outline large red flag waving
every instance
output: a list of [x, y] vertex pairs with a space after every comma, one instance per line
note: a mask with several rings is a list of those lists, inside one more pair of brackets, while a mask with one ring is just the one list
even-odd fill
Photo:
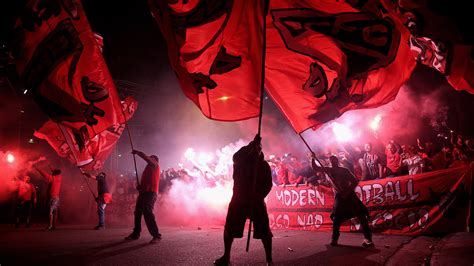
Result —
[[422, 64], [435, 69], [445, 76], [449, 84], [456, 90], [465, 90], [474, 94], [474, 48], [472, 44], [472, 34], [467, 30], [466, 24], [468, 15], [462, 9], [469, 10], [465, 1], [458, 1], [450, 2], [450, 6], [462, 12], [456, 12], [456, 19], [445, 3], [433, 1], [400, 0], [395, 2], [388, 0], [369, 0], [356, 2], [352, 1], [348, 1], [348, 3], [359, 9], [378, 15], [384, 10], [399, 18], [405, 27], [410, 32], [409, 45], [414, 55], [416, 60]]
[[149, 0], [149, 4], [153, 14], [167, 42], [170, 62], [176, 74], [182, 89], [186, 96], [194, 102], [205, 116], [212, 119], [226, 121], [236, 121], [258, 116], [259, 111], [262, 57], [263, 0], [248, 1], [236, 0], [205, 0], [173, 1]]
[[94, 136], [116, 124], [123, 123], [124, 120], [118, 95], [114, 84], [101, 53], [101, 39], [92, 32], [82, 7], [79, 1], [49, 1], [29, 0], [26, 4], [15, 28], [16, 36], [13, 54], [16, 61], [18, 71], [25, 81], [27, 88], [32, 91], [36, 101], [53, 121], [74, 129], [77, 134], [83, 134], [86, 139]]
[[408, 31], [404, 30], [398, 18], [392, 18], [390, 14], [379, 17], [367, 12], [362, 12], [344, 3], [333, 1], [305, 1], [275, 0], [270, 2], [270, 11], [266, 19], [267, 27], [266, 68], [265, 78], [267, 91], [282, 111], [296, 132], [301, 132], [311, 127], [315, 128], [349, 110], [363, 108], [373, 108], [388, 103], [394, 99], [402, 85], [410, 76], [415, 64], [408, 45]]
[[[86, 170], [100, 170], [104, 164], [108, 156], [120, 137], [125, 127], [125, 123], [115, 124], [100, 133], [89, 139], [82, 139], [77, 137], [73, 129], [60, 123], [48, 121], [37, 131], [33, 134], [39, 138], [47, 141], [60, 157], [66, 158], [75, 165], [81, 167]], [[138, 105], [137, 101], [131, 97], [127, 97], [122, 103], [122, 107], [121, 112], [128, 121], [133, 115]]]

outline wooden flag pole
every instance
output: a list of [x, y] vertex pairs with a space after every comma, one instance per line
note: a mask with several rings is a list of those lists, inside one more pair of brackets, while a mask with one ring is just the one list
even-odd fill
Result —
[[[126, 130], [127, 130], [129, 141], [131, 148], [132, 152], [134, 149], [133, 143], [132, 139], [131, 134], [126, 116], [125, 115], [123, 108], [122, 107], [122, 112], [125, 123]], [[137, 186], [136, 186], [138, 189], [139, 185], [139, 180], [137, 167], [135, 154], [132, 153], [134, 165], [136, 180]]]
[[[261, 0], [264, 2], [262, 11], [263, 13], [263, 30], [262, 37], [263, 35], [262, 46], [262, 62], [260, 92], [260, 105], [258, 125], [258, 131], [257, 136], [260, 137], [261, 135], [261, 130], [263, 111], [264, 92], [265, 76], [265, 66], [266, 44], [266, 15], [269, 5], [269, 0]], [[248, 252], [250, 243], [252, 226], [253, 220], [254, 200], [252, 198], [250, 208], [250, 218], [247, 239], [246, 248], [246, 252]], [[252, 197], [255, 197], [256, 191], [256, 183], [257, 179], [259, 162], [259, 158], [257, 156], [255, 163], [255, 168], [252, 185]]]
[[[64, 138], [64, 139], [70, 148], [72, 154], [76, 162], [76, 164], [78, 163], [78, 159], [73, 148], [73, 144], [64, 131], [64, 129], [62, 125], [58, 123], [57, 124], [58, 126]], [[81, 167], [80, 167], [76, 165], [80, 171], [86, 183], [88, 188], [92, 195], [95, 201], [96, 199], [96, 198], [95, 194], [91, 188], [88, 182], [86, 177], [84, 176], [84, 172]], [[49, 166], [50, 168], [51, 170], [51, 166]]]
[[318, 163], [321, 167], [322, 171], [328, 176], [329, 180], [328, 180], [336, 190], [340, 190], [339, 189], [335, 184], [333, 181], [333, 177], [331, 176], [330, 172], [326, 170], [326, 169], [319, 159], [317, 157], [306, 141], [302, 136], [300, 132], [299, 134], [298, 134], [308, 149], [312, 154], [314, 156], [312, 156]]

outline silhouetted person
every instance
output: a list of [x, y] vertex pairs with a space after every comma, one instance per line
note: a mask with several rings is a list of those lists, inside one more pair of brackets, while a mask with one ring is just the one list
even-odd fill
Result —
[[[225, 251], [223, 256], [213, 262], [217, 265], [228, 265], [230, 261], [230, 254], [232, 245], [234, 238], [242, 238], [245, 224], [247, 218], [252, 218], [254, 229], [254, 239], [261, 239], [265, 250], [267, 263], [272, 263], [272, 234], [269, 225], [268, 215], [264, 199], [268, 194], [272, 187], [272, 179], [270, 165], [264, 160], [264, 156], [261, 150], [260, 137], [257, 135], [248, 145], [243, 147], [233, 155], [234, 169], [233, 176], [234, 182], [233, 191], [233, 195], [228, 208], [224, 232], [224, 241]], [[256, 166], [258, 167], [256, 172]]]
[[333, 231], [331, 245], [336, 246], [338, 245], [338, 241], [340, 234], [340, 227], [343, 222], [354, 217], [358, 218], [362, 228], [365, 239], [362, 246], [367, 247], [373, 247], [372, 237], [368, 222], [368, 211], [364, 204], [359, 199], [355, 193], [354, 190], [358, 183], [358, 182], [354, 175], [346, 168], [339, 166], [339, 162], [337, 156], [330, 156], [331, 167], [324, 167], [317, 166], [313, 158], [312, 165], [314, 170], [329, 173], [333, 188], [335, 191], [335, 196], [333, 210], [331, 217], [333, 221]]
[[59, 197], [62, 179], [61, 170], [59, 169], [51, 169], [51, 175], [42, 170], [35, 167], [35, 168], [48, 183], [48, 192], [49, 214], [49, 225], [46, 229], [49, 231], [52, 231], [56, 229], [55, 225], [57, 221], [59, 207], [60, 205], [60, 199]]
[[15, 217], [15, 227], [18, 228], [23, 218], [25, 219], [26, 227], [30, 227], [30, 222], [33, 204], [36, 204], [37, 199], [36, 194], [36, 190], [33, 184], [30, 183], [30, 176], [25, 176], [20, 180], [18, 182], [18, 187], [16, 200]]
[[161, 239], [161, 235], [157, 226], [154, 214], [153, 212], [155, 203], [157, 199], [157, 195], [159, 187], [160, 171], [159, 160], [156, 155], [149, 156], [140, 151], [134, 150], [133, 149], [132, 154], [136, 154], [146, 161], [147, 165], [142, 174], [140, 183], [137, 187], [139, 193], [136, 204], [134, 216], [135, 216], [133, 232], [124, 239], [129, 240], [134, 240], [139, 239], [141, 231], [141, 223], [142, 215], [144, 216], [145, 222], [148, 229], [153, 238], [149, 243], [154, 243]]
[[106, 179], [106, 175], [104, 172], [100, 172], [97, 176], [93, 176], [87, 173], [83, 173], [86, 177], [97, 180], [97, 187], [98, 195], [96, 199], [97, 205], [98, 221], [98, 225], [93, 229], [98, 230], [105, 229], [105, 209], [107, 204], [110, 203], [111, 199], [111, 195], [109, 192], [109, 190]]

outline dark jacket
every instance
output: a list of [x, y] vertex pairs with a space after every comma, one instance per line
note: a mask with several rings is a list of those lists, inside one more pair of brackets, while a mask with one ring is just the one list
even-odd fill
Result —
[[[255, 173], [257, 173], [255, 186], [256, 200], [263, 200], [269, 193], [272, 187], [272, 182], [271, 169], [268, 163], [264, 160], [263, 153], [258, 155], [253, 146], [253, 141], [248, 145], [243, 147], [233, 155], [233, 160], [234, 164], [233, 179], [234, 179], [233, 196], [235, 199], [246, 200], [252, 200], [252, 192]], [[255, 167], [259, 167], [257, 171], [255, 171]]]

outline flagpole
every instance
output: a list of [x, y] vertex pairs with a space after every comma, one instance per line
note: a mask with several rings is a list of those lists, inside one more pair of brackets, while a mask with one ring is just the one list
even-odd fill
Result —
[[311, 148], [307, 142], [299, 132], [298, 134], [299, 136], [313, 156], [312, 156], [318, 163], [321, 167], [322, 171], [329, 177], [329, 181], [333, 186], [336, 190], [340, 190], [338, 188], [333, 181], [333, 177], [331, 176], [330, 172], [326, 170], [326, 169], [319, 159], [318, 159], [316, 155]]
[[[257, 135], [260, 137], [261, 133], [261, 129], [263, 112], [264, 90], [265, 78], [265, 66], [266, 44], [266, 20], [267, 6], [269, 9], [269, 0], [263, 0], [263, 6], [262, 10], [263, 14], [263, 30], [262, 37], [263, 35], [262, 46], [261, 81], [260, 88], [260, 104], [258, 124], [258, 131]], [[253, 201], [251, 201], [250, 216], [249, 226], [248, 231], [246, 247], [246, 252], [248, 252], [250, 243], [251, 236], [251, 232], [253, 220]], [[256, 158], [255, 165], [255, 170], [253, 178], [252, 191], [252, 198], [256, 193], [256, 181], [258, 172], [258, 168], [259, 158]]]
[[83, 172], [82, 168], [79, 167], [80, 170], [86, 183], [89, 190], [94, 198], [95, 201], [97, 198], [95, 194], [89, 184], [87, 179], [84, 175], [84, 170]]
[[[133, 144], [130, 131], [128, 124], [128, 123], [125, 118], [125, 124], [128, 134], [130, 145], [133, 152], [134, 149]], [[135, 154], [131, 154], [133, 155], [134, 166], [135, 172], [136, 177], [137, 187], [139, 186], [139, 180], [137, 168], [136, 159]]]
[[[57, 123], [62, 135], [63, 135], [64, 139], [68, 145], [71, 151], [71, 153], [74, 158], [76, 162], [76, 165], [80, 171], [92, 195], [95, 201], [96, 197], [95, 194], [92, 190], [85, 176], [84, 177], [84, 172], [81, 167], [77, 166], [78, 160], [72, 145], [74, 145], [72, 142], [71, 144], [69, 139], [64, 132], [64, 130], [61, 124], [59, 123]], [[49, 166], [50, 168], [51, 170], [51, 166]]]
[[[132, 151], [134, 150], [133, 142], [132, 140], [131, 133], [129, 128], [127, 119], [124, 111], [122, 107], [122, 113], [124, 118], [126, 130], [127, 130], [129, 140]], [[139, 186], [139, 180], [137, 168], [136, 159], [135, 154], [132, 153], [134, 165], [135, 173], [136, 177], [137, 189]]]

